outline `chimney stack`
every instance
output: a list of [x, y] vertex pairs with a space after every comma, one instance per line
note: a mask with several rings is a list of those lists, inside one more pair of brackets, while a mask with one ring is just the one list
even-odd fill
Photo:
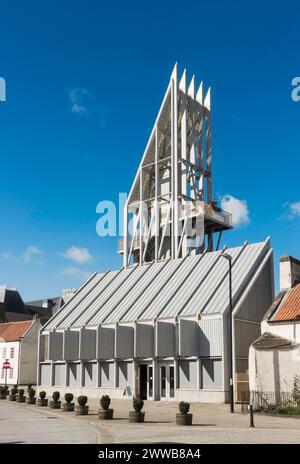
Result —
[[290, 256], [281, 256], [280, 259], [280, 290], [284, 290], [292, 288], [296, 283], [300, 282], [300, 261]]

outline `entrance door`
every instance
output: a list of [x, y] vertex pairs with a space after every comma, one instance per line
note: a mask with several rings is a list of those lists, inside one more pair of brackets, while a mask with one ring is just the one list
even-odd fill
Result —
[[173, 399], [175, 395], [175, 370], [173, 365], [165, 364], [167, 365], [161, 365], [160, 368], [160, 395], [161, 399]]
[[147, 399], [147, 364], [140, 364], [139, 369], [139, 394], [141, 399]]

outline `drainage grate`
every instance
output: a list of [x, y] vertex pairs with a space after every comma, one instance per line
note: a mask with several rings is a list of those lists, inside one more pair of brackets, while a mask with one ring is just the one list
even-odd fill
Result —
[[46, 417], [46, 419], [57, 419], [57, 417], [53, 416], [48, 416], [50, 417]]

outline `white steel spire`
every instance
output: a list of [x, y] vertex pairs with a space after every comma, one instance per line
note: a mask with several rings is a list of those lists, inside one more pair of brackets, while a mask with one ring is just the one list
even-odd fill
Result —
[[[185, 69], [179, 81], [178, 76], [178, 67], [176, 63], [172, 72], [168, 86], [124, 209], [124, 239], [119, 242], [119, 252], [123, 253], [125, 268], [133, 263], [142, 264], [146, 262], [182, 257], [192, 254], [202, 253], [205, 248], [210, 252], [214, 249], [213, 238], [214, 232], [220, 232], [216, 248], [219, 247], [222, 231], [232, 227], [231, 215], [220, 209], [213, 199], [212, 186], [211, 98], [211, 89], [209, 88], [204, 98], [202, 81], [197, 90], [195, 75], [187, 86], [187, 74]], [[194, 225], [201, 220], [201, 230]]]

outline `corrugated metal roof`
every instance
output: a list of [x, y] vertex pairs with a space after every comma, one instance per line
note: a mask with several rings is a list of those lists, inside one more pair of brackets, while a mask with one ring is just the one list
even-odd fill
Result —
[[[74, 298], [61, 309], [43, 328], [48, 329], [87, 326], [95, 326], [101, 323], [113, 323], [119, 321], [150, 320], [154, 318], [170, 318], [176, 316], [192, 316], [199, 312], [207, 314], [218, 313], [223, 313], [228, 306], [228, 262], [221, 258], [221, 250], [175, 260], [164, 261], [95, 275], [79, 290]], [[226, 249], [226, 253], [232, 255], [233, 287], [233, 301], [236, 303], [270, 248], [269, 239], [264, 242], [251, 245], [245, 244], [241, 247]]]
[[289, 320], [300, 319], [300, 283], [299, 283], [293, 287], [292, 290], [288, 291], [285, 298], [283, 298], [282, 302], [274, 316], [272, 320], [279, 321], [284, 321]]

